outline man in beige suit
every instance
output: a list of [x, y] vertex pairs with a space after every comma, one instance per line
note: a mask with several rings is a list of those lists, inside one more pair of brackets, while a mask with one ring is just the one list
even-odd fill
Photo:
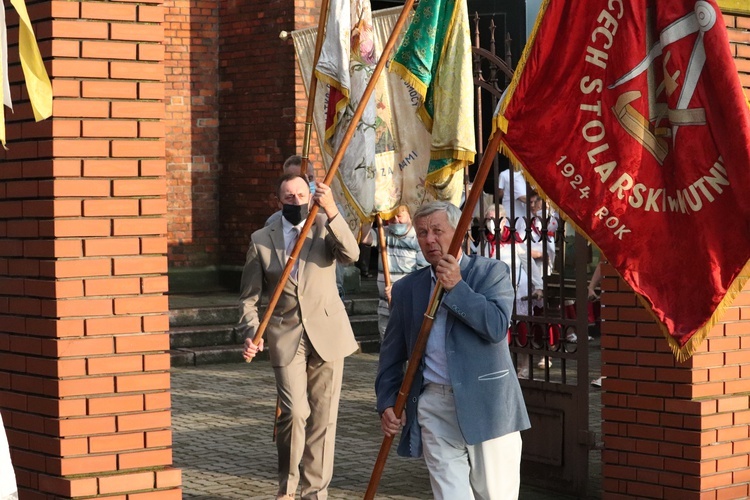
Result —
[[[278, 498], [293, 498], [300, 482], [302, 499], [325, 499], [332, 476], [336, 425], [345, 357], [355, 351], [357, 347], [344, 305], [338, 295], [335, 276], [336, 261], [347, 264], [357, 260], [359, 251], [357, 242], [337, 208], [329, 187], [319, 181], [312, 199], [326, 215], [318, 214], [301, 250], [297, 264], [285, 286], [266, 330], [282, 415], [278, 418], [277, 439], [279, 482]], [[264, 346], [263, 341], [257, 347], [251, 341], [259, 325], [258, 308], [262, 291], [271, 294], [275, 289], [288, 257], [307, 217], [310, 195], [308, 180], [298, 175], [282, 176], [278, 192], [282, 207], [282, 218], [252, 234], [241, 284], [241, 317], [239, 326], [246, 336], [243, 356], [251, 360]]]

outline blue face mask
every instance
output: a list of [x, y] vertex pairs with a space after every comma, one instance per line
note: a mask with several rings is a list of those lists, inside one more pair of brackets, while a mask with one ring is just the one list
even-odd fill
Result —
[[396, 236], [404, 236], [408, 231], [408, 226], [407, 224], [399, 223], [393, 223], [388, 225], [389, 228], [392, 234]]
[[315, 181], [309, 181], [309, 186], [310, 194], [311, 196], [315, 194], [316, 190], [316, 185]]

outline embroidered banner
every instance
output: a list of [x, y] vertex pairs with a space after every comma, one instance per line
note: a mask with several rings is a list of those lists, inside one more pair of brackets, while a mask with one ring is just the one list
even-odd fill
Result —
[[[459, 205], [463, 189], [463, 170], [447, 178], [446, 182], [437, 186], [427, 181], [427, 174], [430, 161], [431, 136], [419, 119], [417, 112], [421, 102], [418, 94], [396, 74], [385, 71], [380, 76], [374, 93], [375, 113], [374, 125], [375, 167], [366, 172], [362, 169], [355, 185], [350, 184], [342, 175], [337, 175], [332, 187], [341, 212], [354, 234], [358, 234], [361, 222], [369, 221], [376, 212], [386, 220], [393, 215], [400, 204], [407, 204], [413, 213], [423, 202], [434, 199], [444, 199]], [[308, 90], [317, 29], [310, 28], [292, 32], [298, 62], [306, 90]], [[400, 13], [401, 7], [375, 11], [372, 16], [376, 60], [380, 57], [384, 46]], [[320, 110], [327, 110], [327, 86], [319, 82], [316, 100], [314, 123], [319, 140], [325, 136], [327, 114]], [[330, 165], [332, 157], [321, 143], [323, 159], [326, 167]]]
[[452, 175], [474, 161], [475, 151], [474, 112], [474, 94], [471, 47], [466, 0], [421, 0], [417, 6], [410, 25], [391, 63], [390, 70], [400, 75], [420, 95], [419, 115], [424, 125], [431, 134], [431, 159], [428, 171], [428, 181], [438, 184], [446, 182]]
[[[317, 108], [325, 117], [323, 148], [332, 159], [338, 150], [372, 74], [376, 61], [371, 9], [369, 0], [331, 0], [325, 35], [319, 60], [315, 70], [318, 80], [325, 85], [323, 108]], [[362, 219], [369, 217], [372, 211], [374, 191], [368, 181], [374, 177], [375, 163], [375, 103], [373, 95], [367, 103], [359, 123], [341, 161], [337, 174], [338, 181], [343, 185], [347, 200]]]
[[714, 1], [593, 0], [583, 3], [566, 0], [548, 0], [543, 3], [537, 23], [497, 119], [497, 126], [506, 133], [502, 149], [590, 240], [596, 244], [656, 317], [679, 361], [690, 356], [747, 280], [750, 251], [750, 120], [750, 113], [730, 51], [724, 20]]

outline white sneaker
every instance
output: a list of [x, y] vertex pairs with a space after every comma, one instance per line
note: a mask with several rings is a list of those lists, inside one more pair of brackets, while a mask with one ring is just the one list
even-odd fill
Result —
[[594, 379], [591, 383], [592, 386], [597, 387], [601, 387], [603, 378], [607, 378], [603, 376], [601, 376], [596, 379]]
[[542, 358], [537, 365], [539, 368], [552, 367], [552, 359], [550, 358]]
[[517, 375], [519, 379], [528, 379], [529, 377], [529, 373], [528, 368], [525, 368], [518, 370]]

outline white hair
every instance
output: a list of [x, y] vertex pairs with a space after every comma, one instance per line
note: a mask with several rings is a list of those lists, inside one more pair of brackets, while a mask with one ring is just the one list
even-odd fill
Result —
[[455, 230], [461, 216], [461, 212], [459, 208], [449, 202], [443, 201], [433, 201], [421, 205], [416, 211], [413, 218], [415, 222], [419, 219], [430, 215], [437, 212], [445, 212], [446, 214], [449, 225]]

